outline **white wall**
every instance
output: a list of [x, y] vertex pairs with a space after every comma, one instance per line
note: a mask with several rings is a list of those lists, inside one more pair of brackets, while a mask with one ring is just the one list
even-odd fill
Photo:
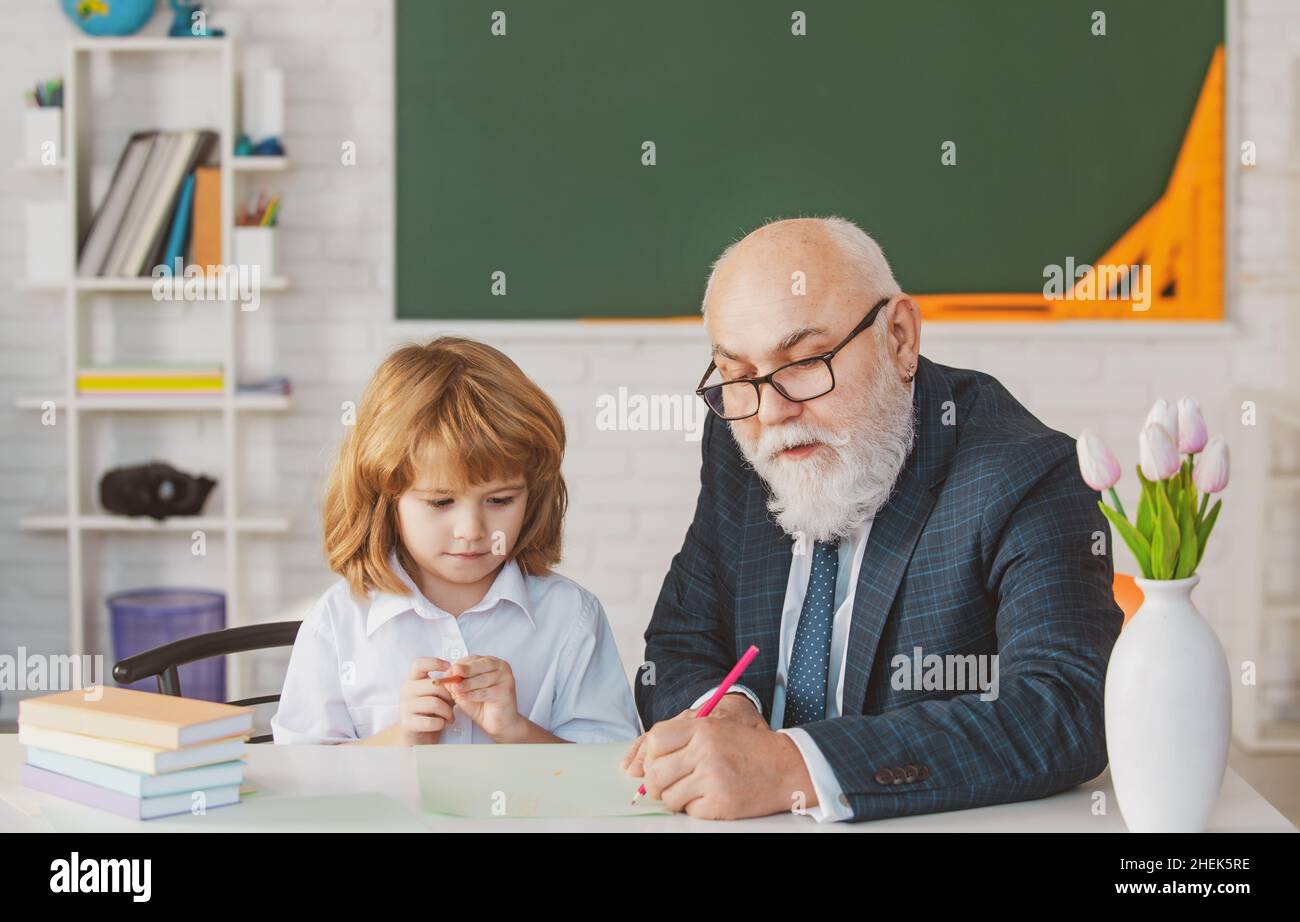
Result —
[[[321, 480], [341, 432], [339, 404], [356, 399], [379, 358], [400, 341], [424, 339], [450, 328], [438, 324], [394, 322], [392, 290], [393, 25], [389, 0], [222, 0], [211, 21], [232, 29], [248, 56], [273, 62], [287, 71], [287, 135], [293, 171], [283, 177], [282, 254], [293, 291], [268, 297], [259, 313], [241, 317], [247, 374], [275, 372], [291, 375], [296, 389], [292, 413], [251, 421], [244, 428], [246, 502], [289, 508], [296, 518], [291, 536], [258, 539], [243, 545], [246, 613], [271, 620], [291, 601], [318, 593], [332, 578], [321, 562], [317, 505]], [[1212, 430], [1245, 439], [1228, 389], [1293, 387], [1300, 257], [1300, 6], [1283, 0], [1248, 0], [1230, 17], [1228, 134], [1258, 144], [1259, 166], [1244, 171], [1229, 158], [1230, 322], [1221, 328], [1186, 330], [1100, 325], [1082, 329], [926, 326], [922, 352], [939, 362], [982, 369], [998, 377], [1043, 421], [1072, 435], [1087, 424], [1098, 428], [1130, 471], [1136, 462], [1136, 429], [1152, 399], [1190, 394], [1201, 400]], [[699, 446], [676, 433], [597, 432], [594, 423], [595, 398], [623, 386], [646, 393], [682, 393], [693, 387], [707, 359], [702, 333], [694, 327], [637, 325], [593, 328], [567, 324], [460, 324], [452, 327], [503, 348], [559, 402], [572, 438], [566, 469], [573, 494], [563, 570], [600, 595], [614, 624], [623, 658], [630, 668], [641, 659], [641, 633], [694, 506]], [[5, 169], [21, 153], [18, 133], [0, 134], [0, 440], [0, 608], [0, 650], [61, 651], [66, 644], [65, 538], [19, 532], [16, 519], [34, 507], [63, 507], [63, 436], [12, 405], [17, 394], [60, 393], [64, 361], [61, 299], [12, 290], [23, 263], [22, 201], [61, 195], [62, 183]], [[1279, 534], [1269, 593], [1297, 596], [1295, 507], [1243, 508], [1230, 495], [1208, 555], [1197, 600], [1222, 632], [1233, 623], [1231, 580], [1248, 562], [1232, 559], [1233, 538], [1268, 513]], [[54, 4], [5, 0], [0, 66], [0, 125], [19, 125], [21, 87], [36, 74], [56, 74], [64, 69], [64, 43], [76, 33]], [[123, 536], [95, 540], [90, 557], [101, 591], [174, 580], [205, 582], [206, 570], [188, 558], [188, 541]], [[122, 463], [177, 444], [206, 444], [217, 425], [170, 421], [164, 442], [131, 421], [106, 436]], [[113, 311], [114, 323], [156, 325], [140, 307]], [[258, 671], [265, 689], [275, 689], [281, 667], [272, 657]], [[357, 142], [357, 165], [340, 166], [340, 143]], [[175, 342], [189, 341], [185, 312], [173, 314]], [[1295, 653], [1271, 677], [1295, 680]], [[213, 583], [221, 580], [219, 553], [210, 563]], [[1134, 570], [1126, 549], [1119, 549], [1121, 569]], [[7, 696], [0, 718], [13, 715], [14, 701]], [[100, 153], [111, 167], [116, 149]]]

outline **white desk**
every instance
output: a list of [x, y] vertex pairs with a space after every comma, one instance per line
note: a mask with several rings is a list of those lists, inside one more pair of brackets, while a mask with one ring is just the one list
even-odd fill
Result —
[[[743, 831], [780, 832], [914, 832], [938, 831], [1125, 832], [1108, 773], [1074, 789], [1040, 800], [958, 811], [851, 824], [818, 824], [810, 818], [787, 814], [737, 822], [708, 822], [680, 815], [589, 819], [459, 819], [420, 815], [413, 751], [403, 748], [249, 745], [244, 783], [258, 790], [239, 805], [214, 809], [208, 816], [186, 816], [142, 822], [132, 821], [20, 787], [18, 778], [24, 752], [14, 734], [0, 734], [0, 831], [206, 831], [272, 831], [277, 797], [384, 793], [397, 802], [390, 811], [411, 826], [443, 831], [612, 831], [651, 832]], [[1256, 832], [1296, 832], [1296, 828], [1229, 767], [1209, 831]], [[365, 817], [323, 819], [309, 828], [321, 831], [362, 831], [371, 827]], [[1106, 793], [1107, 815], [1093, 815], [1093, 794], [1098, 790]]]

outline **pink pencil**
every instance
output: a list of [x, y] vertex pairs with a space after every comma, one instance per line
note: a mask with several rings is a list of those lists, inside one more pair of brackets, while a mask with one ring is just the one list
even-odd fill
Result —
[[[756, 646], [751, 645], [709, 699], [699, 710], [696, 715], [696, 719], [707, 717], [717, 704], [726, 695], [733, 684], [737, 681], [760, 651]], [[631, 803], [635, 804], [647, 792], [643, 783]]]

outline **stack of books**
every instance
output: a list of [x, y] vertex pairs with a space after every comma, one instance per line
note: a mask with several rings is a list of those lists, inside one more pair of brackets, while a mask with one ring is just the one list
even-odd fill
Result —
[[236, 389], [238, 394], [259, 395], [289, 395], [293, 392], [290, 379], [284, 376], [270, 376], [270, 377], [249, 381], [239, 382]]
[[145, 131], [132, 135], [120, 158], [106, 194], [98, 206], [80, 247], [77, 271], [80, 277], [105, 276], [113, 277], [150, 275], [159, 263], [172, 270], [176, 259], [193, 250], [195, 257], [219, 262], [220, 203], [219, 168], [203, 166], [218, 137], [213, 131], [194, 130], [174, 132]]
[[167, 396], [191, 394], [204, 395], [216, 395], [222, 393], [223, 381], [221, 364], [149, 364], [145, 365], [107, 365], [82, 367], [77, 372], [77, 389], [79, 394], [88, 395], [136, 396]]
[[238, 803], [243, 774], [242, 758], [252, 727], [252, 708], [98, 685], [24, 700], [19, 704], [19, 742], [27, 747], [20, 782], [26, 787], [134, 819], [149, 819]]

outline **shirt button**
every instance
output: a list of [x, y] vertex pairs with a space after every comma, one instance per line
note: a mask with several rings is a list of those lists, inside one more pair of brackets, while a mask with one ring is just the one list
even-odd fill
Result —
[[461, 727], [458, 725], [451, 725], [450, 732], [454, 735], [459, 736], [462, 731]]
[[459, 648], [454, 648], [449, 651], [448, 655], [450, 659], [454, 661], [464, 656], [463, 650]]

